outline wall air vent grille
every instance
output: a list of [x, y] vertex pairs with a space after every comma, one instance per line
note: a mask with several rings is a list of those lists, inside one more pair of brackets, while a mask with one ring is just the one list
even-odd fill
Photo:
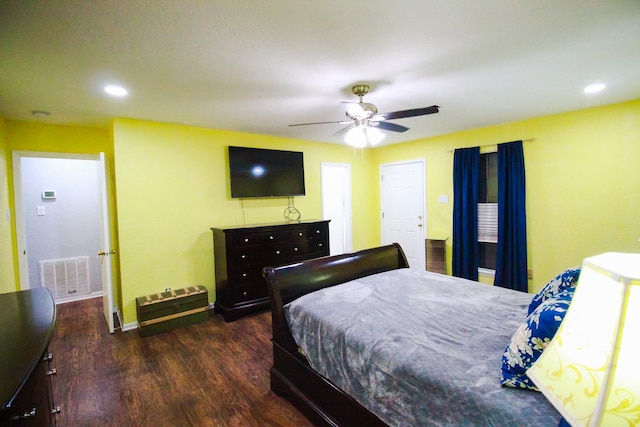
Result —
[[90, 293], [89, 272], [89, 256], [81, 256], [72, 258], [45, 260], [39, 262], [41, 287], [47, 287], [55, 298], [63, 298], [77, 295]]

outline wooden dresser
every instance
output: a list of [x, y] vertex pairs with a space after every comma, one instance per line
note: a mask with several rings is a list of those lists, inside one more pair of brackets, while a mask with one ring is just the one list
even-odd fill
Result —
[[54, 301], [47, 288], [39, 288], [0, 295], [0, 400], [2, 404], [0, 415], [0, 426], [54, 426], [56, 423], [55, 414], [61, 410], [54, 407], [51, 380], [56, 371], [51, 365], [53, 356], [47, 351], [54, 327], [56, 310]]
[[291, 223], [267, 224], [237, 227], [212, 228], [213, 234], [216, 293], [215, 312], [223, 315], [226, 321], [232, 321], [248, 313], [268, 308], [269, 304], [266, 282], [262, 276], [262, 268], [266, 266], [277, 266], [329, 255], [329, 239], [328, 220], [324, 221], [307, 221]]

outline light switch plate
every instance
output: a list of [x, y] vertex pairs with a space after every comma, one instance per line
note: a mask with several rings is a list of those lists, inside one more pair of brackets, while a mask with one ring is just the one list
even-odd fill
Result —
[[37, 214], [38, 216], [42, 216], [46, 215], [46, 213], [45, 206], [37, 206]]
[[438, 203], [445, 204], [447, 204], [449, 200], [448, 195], [439, 195], [438, 198]]

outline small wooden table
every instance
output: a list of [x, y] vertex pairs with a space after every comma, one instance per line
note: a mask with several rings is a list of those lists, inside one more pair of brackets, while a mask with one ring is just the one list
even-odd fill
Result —
[[428, 271], [442, 274], [446, 274], [446, 242], [447, 238], [425, 238], [426, 270]]

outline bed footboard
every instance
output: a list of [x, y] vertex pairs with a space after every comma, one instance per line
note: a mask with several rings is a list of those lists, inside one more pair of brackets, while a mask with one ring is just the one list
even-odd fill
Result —
[[358, 252], [314, 259], [290, 265], [278, 267], [264, 267], [263, 275], [267, 281], [272, 317], [273, 340], [289, 351], [297, 352], [297, 347], [289, 330], [283, 311], [283, 306], [305, 294], [324, 288], [378, 273], [399, 268], [407, 268], [408, 264], [405, 254], [399, 244], [395, 243], [390, 245], [363, 250]]
[[385, 425], [380, 419], [317, 373], [310, 367], [306, 359], [299, 352], [284, 315], [284, 305], [310, 292], [385, 271], [408, 267], [407, 259], [401, 247], [396, 243], [390, 245], [352, 253], [309, 260], [296, 264], [274, 268], [270, 267], [263, 268], [263, 274], [267, 282], [272, 314], [273, 344], [273, 366], [271, 370], [271, 388], [276, 394], [285, 395], [316, 425], [333, 426], [357, 426], [366, 425], [372, 427]]

